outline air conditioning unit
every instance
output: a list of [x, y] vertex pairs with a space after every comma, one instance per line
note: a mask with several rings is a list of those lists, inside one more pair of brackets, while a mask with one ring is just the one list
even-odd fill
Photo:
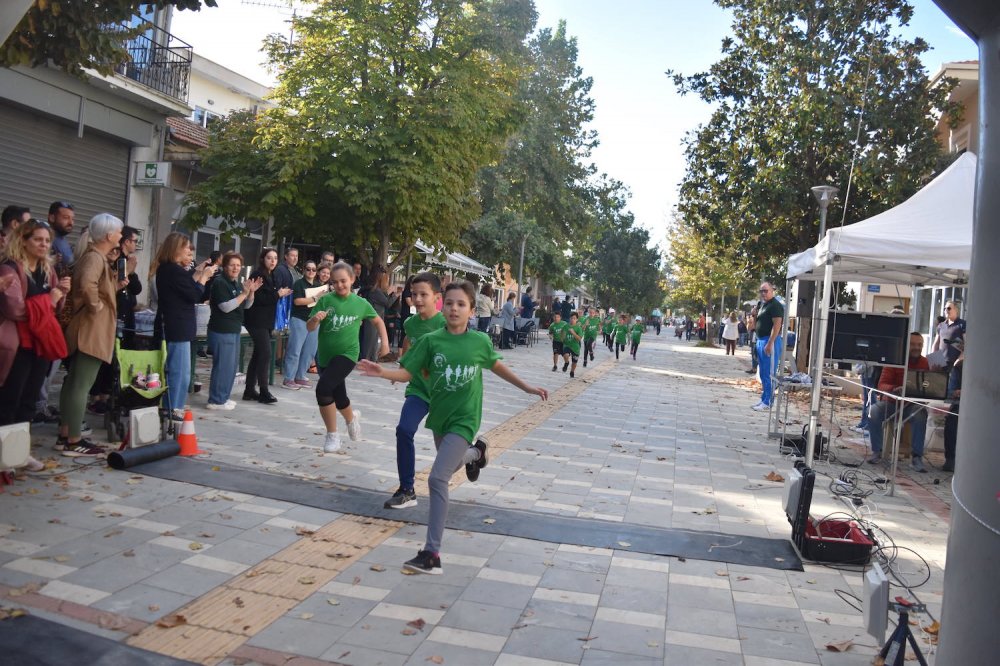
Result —
[[0, 427], [0, 469], [13, 469], [21, 467], [27, 463], [30, 453], [30, 425], [27, 421]]

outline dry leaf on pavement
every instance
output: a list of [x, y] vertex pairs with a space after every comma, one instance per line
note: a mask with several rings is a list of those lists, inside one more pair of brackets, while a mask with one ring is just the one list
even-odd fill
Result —
[[933, 635], [938, 635], [940, 628], [940, 622], [936, 620], [932, 622], [932, 624], [921, 628], [926, 632]]
[[785, 480], [784, 477], [775, 471], [772, 471], [763, 477], [767, 480], [775, 482], [782, 482]]
[[168, 615], [162, 618], [156, 622], [156, 626], [164, 628], [171, 628], [188, 623], [186, 617], [175, 612], [174, 614]]
[[419, 630], [423, 630], [426, 623], [422, 618], [418, 618], [406, 623], [409, 626]]
[[846, 652], [854, 643], [850, 640], [846, 640], [839, 642], [832, 642], [827, 644], [826, 647], [827, 650], [837, 652]]

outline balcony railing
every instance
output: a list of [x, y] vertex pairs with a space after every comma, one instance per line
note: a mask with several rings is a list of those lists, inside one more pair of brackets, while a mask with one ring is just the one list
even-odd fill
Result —
[[144, 18], [135, 15], [131, 20], [108, 27], [111, 33], [121, 35], [124, 47], [130, 59], [116, 68], [117, 73], [182, 102], [187, 102], [193, 50], [191, 46]]

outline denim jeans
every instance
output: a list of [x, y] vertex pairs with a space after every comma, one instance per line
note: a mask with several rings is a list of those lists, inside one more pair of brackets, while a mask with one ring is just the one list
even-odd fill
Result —
[[429, 409], [428, 403], [416, 396], [411, 395], [406, 397], [400, 413], [399, 421], [396, 430], [396, 447], [397, 467], [401, 489], [412, 490], [414, 486], [415, 466], [415, 454], [414, 437], [420, 423], [428, 413]]
[[307, 331], [306, 321], [292, 316], [289, 321], [289, 336], [285, 351], [282, 374], [285, 380], [298, 379], [305, 379], [309, 368], [315, 356], [318, 345], [318, 329], [311, 332]]
[[[881, 454], [883, 447], [883, 422], [895, 415], [897, 402], [876, 401], [870, 406], [868, 426], [873, 454]], [[903, 413], [907, 423], [911, 423], [911, 449], [913, 458], [923, 456], [927, 421], [927, 411], [921, 406], [910, 404], [905, 407]]]
[[191, 341], [173, 342], [167, 341], [167, 347], [166, 378], [168, 387], [167, 394], [170, 409], [183, 409], [186, 403], [186, 399], [191, 379]]
[[238, 363], [238, 357], [240, 345], [240, 333], [221, 333], [209, 330], [207, 336], [208, 347], [212, 357], [212, 368], [210, 381], [208, 402], [212, 404], [223, 405], [230, 399]]
[[765, 355], [765, 350], [768, 340], [767, 338], [757, 340], [756, 349], [758, 359], [759, 375], [761, 380], [762, 386], [761, 402], [765, 405], [770, 406], [773, 395], [772, 378], [776, 370], [777, 360], [781, 353], [782, 343], [780, 337], [774, 339], [774, 345], [770, 356]]

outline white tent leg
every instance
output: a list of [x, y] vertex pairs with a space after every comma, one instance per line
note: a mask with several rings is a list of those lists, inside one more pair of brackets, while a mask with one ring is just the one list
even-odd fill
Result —
[[833, 283], [833, 263], [831, 258], [825, 265], [824, 272], [822, 300], [819, 304], [818, 313], [814, 310], [814, 315], [813, 325], [818, 324], [813, 340], [813, 347], [810, 351], [810, 355], [813, 360], [812, 373], [811, 402], [809, 420], [809, 430], [805, 455], [805, 465], [812, 468], [815, 448], [815, 442], [819, 424], [825, 345], [829, 319], [829, 313]]

